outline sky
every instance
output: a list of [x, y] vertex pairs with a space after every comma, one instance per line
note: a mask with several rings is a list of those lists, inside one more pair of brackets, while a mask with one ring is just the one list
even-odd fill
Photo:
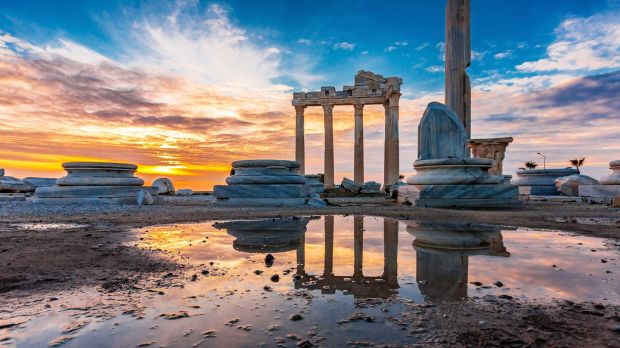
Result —
[[[172, 178], [176, 187], [206, 190], [224, 182], [233, 160], [265, 158], [294, 159], [295, 110], [291, 105], [292, 93], [353, 84], [353, 77], [359, 69], [403, 78], [400, 108], [400, 172], [406, 176], [414, 174], [413, 163], [417, 156], [417, 126], [428, 102], [443, 101], [445, 8], [444, 0], [394, 1], [382, 6], [376, 1], [260, 1], [19, 1], [0, 1], [0, 166], [9, 176], [63, 177], [62, 162], [88, 160], [138, 163], [138, 174], [149, 182], [160, 176]], [[472, 138], [513, 136], [514, 141], [508, 148], [503, 171], [511, 175], [529, 159], [541, 164], [545, 153], [547, 167], [566, 167], [570, 158], [587, 157], [582, 172], [595, 178], [609, 174], [608, 163], [620, 157], [620, 0], [524, 0], [516, 1], [472, 0], [472, 65], [468, 70], [472, 83]], [[381, 106], [367, 106], [364, 110], [365, 180], [383, 181], [384, 114]], [[334, 109], [336, 180], [353, 175], [353, 106], [340, 106]], [[306, 173], [323, 173], [323, 125], [321, 108], [306, 109]]]

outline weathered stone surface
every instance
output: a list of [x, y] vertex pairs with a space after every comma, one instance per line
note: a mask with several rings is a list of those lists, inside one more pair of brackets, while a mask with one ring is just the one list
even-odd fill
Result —
[[154, 181], [153, 180], [152, 186], [157, 188], [159, 192], [160, 196], [162, 194], [170, 194], [175, 192], [175, 190], [174, 186], [172, 182], [169, 178], [159, 178]]
[[91, 198], [87, 197], [79, 198], [44, 198], [35, 196], [27, 198], [26, 200], [33, 203], [42, 204], [63, 204], [95, 204], [119, 204], [136, 205], [136, 197], [105, 198]]
[[447, 106], [436, 102], [431, 102], [428, 106], [419, 124], [418, 131], [418, 160], [453, 158], [463, 158], [468, 157], [465, 151], [465, 144], [467, 139], [463, 123], [460, 121], [455, 113], [449, 110]]
[[414, 167], [416, 170], [416, 175], [412, 176], [407, 179], [407, 183], [413, 185], [472, 184], [496, 184], [503, 181], [503, 177], [495, 175], [489, 175], [488, 172], [492, 165], [492, 160], [484, 158], [463, 158], [459, 159], [453, 158], [453, 159], [419, 160], [415, 162]]
[[324, 185], [322, 181], [321, 180], [321, 175], [305, 175], [306, 183], [306, 184], [310, 186], [310, 189], [311, 193], [320, 193], [324, 192]]
[[522, 170], [517, 171], [517, 177], [512, 183], [519, 186], [521, 194], [541, 195], [558, 195], [560, 194], [555, 185], [555, 180], [558, 178], [578, 174], [577, 170], [570, 168], [563, 168], [561, 169], [544, 169]]
[[193, 190], [189, 189], [180, 189], [175, 192], [175, 195], [180, 196], [189, 196], [193, 194]]
[[616, 208], [620, 208], [620, 195], [619, 195], [615, 197], [612, 202], [612, 207]]
[[347, 178], [343, 178], [342, 182], [341, 183], [341, 187], [351, 192], [359, 192], [362, 186], [363, 185]]
[[0, 193], [0, 201], [22, 201], [26, 200], [26, 195], [23, 193]]
[[502, 138], [472, 139], [468, 143], [474, 157], [481, 158], [488, 158], [493, 160], [493, 167], [489, 170], [489, 174], [494, 175], [503, 175], [503, 163], [507, 146], [513, 141], [513, 137], [506, 137]]
[[594, 203], [607, 204], [611, 204], [613, 199], [618, 196], [620, 196], [620, 185], [585, 185], [579, 187], [579, 195], [584, 198], [589, 202]]
[[579, 196], [579, 187], [582, 185], [594, 185], [598, 184], [598, 181], [586, 175], [576, 174], [577, 175], [572, 175], [555, 179], [555, 184], [558, 191], [568, 196]]
[[456, 199], [453, 198], [449, 199], [418, 199], [413, 203], [415, 206], [439, 208], [516, 208], [522, 206], [522, 202], [517, 199]]
[[31, 184], [35, 186], [36, 187], [47, 187], [54, 186], [56, 183], [57, 178], [48, 178], [32, 177], [28, 177], [23, 179], [23, 181]]
[[303, 206], [306, 202], [306, 198], [229, 198], [227, 199], [219, 198], [215, 201], [217, 205], [226, 206], [254, 206], [258, 207], [269, 206]]
[[0, 192], [21, 193], [34, 192], [35, 186], [22, 180], [9, 176], [2, 176], [0, 179]]
[[61, 186], [142, 186], [144, 183], [143, 179], [135, 177], [115, 177], [93, 176], [86, 176], [82, 175], [78, 176], [71, 174], [67, 176], [56, 180], [56, 185]]
[[602, 177], [600, 181], [601, 185], [620, 185], [620, 160], [616, 160], [609, 163], [611, 170], [612, 168], [613, 174], [606, 176]]
[[56, 186], [54, 187], [40, 187], [35, 190], [35, 195], [40, 198], [112, 198], [131, 197], [135, 200], [138, 194], [142, 190], [146, 190], [152, 195], [157, 195], [158, 191], [156, 188], [150, 187], [124, 186]]
[[518, 195], [518, 187], [510, 184], [499, 184], [495, 185], [424, 185], [419, 188], [419, 199], [426, 199], [490, 199], [494, 198], [499, 199], [516, 199]]
[[67, 170], [82, 169], [102, 169], [104, 170], [113, 169], [117, 171], [131, 171], [135, 172], [137, 170], [137, 166], [133, 164], [124, 163], [102, 162], [66, 162], [62, 164], [63, 168]]
[[143, 189], [138, 192], [136, 199], [136, 204], [139, 205], [152, 205], [154, 202], [153, 196], [149, 193], [149, 191]]
[[373, 181], [368, 181], [361, 185], [360, 192], [361, 193], [365, 193], [369, 194], [376, 193], [380, 193], [381, 191], [381, 184], [377, 182]]
[[305, 185], [298, 185], [282, 184], [280, 185], [229, 185], [231, 186], [217, 185], [214, 188], [214, 196], [217, 198], [298, 198], [307, 197], [309, 194], [309, 186]]
[[319, 198], [318, 198], [313, 197], [309, 199], [307, 204], [308, 206], [317, 207], [322, 207], [327, 206], [327, 202]]
[[231, 171], [231, 176], [256, 176], [267, 175], [272, 176], [279, 175], [288, 176], [299, 175], [298, 170], [290, 168], [283, 167], [253, 167], [233, 168]]
[[306, 180], [303, 176], [297, 175], [259, 175], [255, 176], [245, 175], [234, 175], [226, 178], [226, 183], [229, 185], [259, 184], [305, 184]]
[[233, 168], [246, 168], [269, 167], [282, 167], [296, 169], [300, 168], [300, 164], [296, 161], [284, 160], [262, 159], [256, 160], [245, 160], [235, 161], [231, 164]]

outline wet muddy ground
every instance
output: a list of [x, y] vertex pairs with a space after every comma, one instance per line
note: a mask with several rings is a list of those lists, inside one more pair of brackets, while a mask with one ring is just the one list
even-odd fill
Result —
[[[38, 208], [29, 211], [6, 205], [0, 207], [0, 256], [0, 346], [64, 346], [68, 347], [143, 346], [384, 346], [422, 345], [427, 346], [573, 346], [577, 343], [593, 346], [620, 346], [620, 304], [618, 211], [611, 208], [535, 205], [518, 212], [417, 210], [388, 207], [346, 207], [320, 211], [281, 211], [257, 210], [234, 212], [203, 207], [177, 207], [173, 209], [124, 207]], [[276, 218], [265, 225], [234, 220], [291, 214], [300, 218], [292, 222]], [[350, 213], [355, 210], [398, 218], [350, 216], [320, 217], [315, 213]]]

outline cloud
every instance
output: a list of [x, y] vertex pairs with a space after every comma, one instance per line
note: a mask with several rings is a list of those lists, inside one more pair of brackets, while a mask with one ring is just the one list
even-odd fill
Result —
[[341, 49], [351, 51], [355, 48], [356, 44], [357, 43], [352, 43], [348, 42], [344, 41], [346, 42], [339, 42], [332, 45], [333, 49]]
[[427, 42], [424, 43], [420, 45], [415, 48], [418, 52], [423, 50], [425, 48], [429, 46], [430, 44]]
[[513, 52], [510, 50], [506, 50], [508, 51], [500, 52], [498, 53], [493, 56], [496, 60], [499, 60], [511, 57]]
[[311, 45], [312, 43], [312, 41], [308, 39], [301, 38], [297, 40], [297, 43], [305, 45]]
[[575, 17], [564, 20], [555, 30], [556, 40], [547, 47], [546, 57], [535, 61], [525, 62], [517, 66], [517, 70], [525, 72], [574, 71], [595, 71], [603, 69], [611, 69], [620, 67], [620, 12], [599, 13], [587, 18]]
[[396, 41], [394, 44], [394, 45], [399, 46], [407, 46], [408, 44], [408, 42], [406, 41]]
[[430, 66], [424, 69], [428, 72], [433, 73], [439, 73], [444, 71], [444, 67], [443, 66], [435, 65], [434, 66]]
[[390, 52], [394, 51], [398, 48], [395, 46], [388, 46], [385, 50], [385, 51]]

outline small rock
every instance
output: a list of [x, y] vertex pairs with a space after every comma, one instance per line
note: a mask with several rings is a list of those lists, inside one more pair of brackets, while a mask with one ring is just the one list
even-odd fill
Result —
[[253, 272], [257, 275], [259, 275], [263, 273], [263, 271], [261, 270], [256, 270]]
[[137, 195], [136, 200], [137, 205], [151, 205], [155, 202], [151, 194], [146, 190], [140, 190]]
[[481, 286], [484, 284], [478, 281], [475, 281], [470, 283], [476, 286]]
[[169, 194], [174, 193], [175, 189], [173, 184], [172, 181], [168, 178], [159, 178], [154, 181], [153, 182], [151, 186], [158, 188], [159, 194]]
[[189, 196], [193, 194], [193, 190], [189, 189], [180, 189], [175, 192], [175, 195], [180, 196]]
[[162, 317], [168, 320], [174, 320], [184, 318], [188, 318], [189, 316], [189, 314], [185, 311], [178, 311], [180, 312], [172, 313], [165, 313], [159, 316]]
[[341, 187], [346, 190], [352, 192], [356, 193], [360, 191], [362, 185], [352, 180], [345, 177], [342, 181], [341, 183]]
[[281, 277], [277, 274], [273, 275], [272, 275], [270, 279], [271, 279], [272, 282], [279, 282], [280, 278]]
[[202, 270], [201, 273], [203, 275], [208, 275], [209, 274], [209, 270]]
[[240, 319], [238, 318], [234, 318], [236, 319], [232, 319], [228, 321], [225, 325], [230, 326], [232, 326], [240, 321]]
[[303, 348], [315, 347], [314, 346], [314, 345], [311, 341], [307, 340], [302, 341], [298, 342], [297, 346]]
[[266, 286], [263, 287], [264, 290], [268, 292], [269, 292], [273, 291], [271, 287], [266, 285]]
[[265, 258], [265, 264], [267, 267], [271, 267], [274, 264], [275, 258], [272, 254], [267, 254]]
[[498, 287], [503, 287], [504, 285], [501, 281], [497, 281], [493, 284]]
[[216, 337], [216, 330], [208, 330], [204, 332], [203, 333], [202, 335], [206, 337]]
[[303, 319], [303, 316], [299, 314], [294, 314], [290, 316], [289, 319], [293, 321], [298, 321]]

